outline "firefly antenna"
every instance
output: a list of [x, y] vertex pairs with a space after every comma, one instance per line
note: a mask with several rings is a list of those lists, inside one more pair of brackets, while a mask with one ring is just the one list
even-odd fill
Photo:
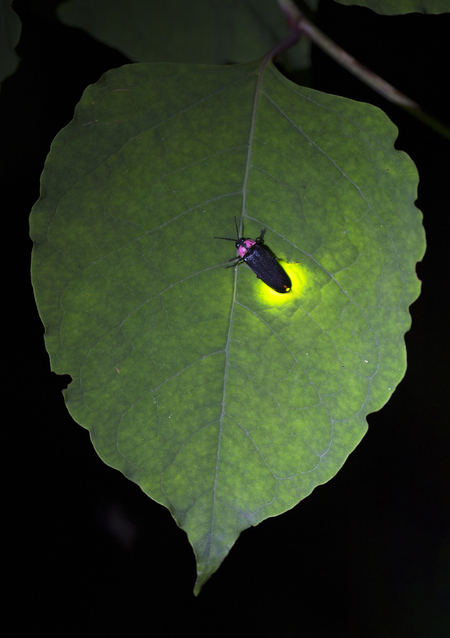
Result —
[[[239, 234], [236, 216], [234, 217], [235, 221], [235, 225], [236, 229], [237, 239], [239, 242]], [[214, 237], [214, 238], [232, 241], [236, 242], [236, 239], [232, 238], [220, 237]], [[244, 222], [243, 224], [243, 237], [244, 235]]]

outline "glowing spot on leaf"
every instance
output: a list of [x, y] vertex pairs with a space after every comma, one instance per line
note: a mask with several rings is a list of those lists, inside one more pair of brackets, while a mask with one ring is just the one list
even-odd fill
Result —
[[261, 300], [272, 306], [279, 305], [283, 305], [297, 300], [305, 294], [307, 283], [307, 272], [301, 264], [297, 263], [290, 264], [280, 260], [280, 264], [289, 276], [291, 280], [292, 286], [290, 292], [284, 293], [278, 293], [262, 282], [258, 280], [258, 294]]

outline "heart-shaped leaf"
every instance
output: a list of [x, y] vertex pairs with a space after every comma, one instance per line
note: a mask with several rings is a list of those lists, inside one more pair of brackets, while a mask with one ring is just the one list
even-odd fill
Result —
[[[297, 86], [284, 78], [271, 64], [218, 67], [140, 63], [111, 71], [84, 92], [72, 122], [55, 137], [42, 177], [42, 194], [31, 215], [33, 249], [32, 278], [53, 370], [73, 377], [65, 396], [72, 417], [89, 430], [99, 457], [140, 485], [151, 498], [166, 506], [188, 535], [198, 561], [197, 592], [222, 561], [243, 529], [288, 510], [336, 473], [367, 430], [366, 415], [384, 405], [403, 376], [406, 363], [403, 335], [410, 325], [409, 306], [420, 292], [414, 264], [423, 256], [425, 242], [420, 213], [414, 206], [417, 182], [416, 168], [405, 154], [393, 149], [397, 130], [378, 108]], [[217, 240], [213, 236], [235, 237], [234, 216], [253, 239], [266, 227], [265, 241], [292, 277], [292, 293], [278, 294], [259, 281], [248, 267], [223, 268], [235, 253], [233, 243]]]

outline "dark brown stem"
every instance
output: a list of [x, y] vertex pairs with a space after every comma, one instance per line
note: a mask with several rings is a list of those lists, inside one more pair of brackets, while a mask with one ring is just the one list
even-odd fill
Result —
[[281, 9], [286, 16], [291, 34], [295, 30], [299, 34], [303, 34], [341, 65], [389, 101], [401, 107], [445, 137], [450, 139], [450, 128], [429, 115], [414, 101], [360, 63], [329, 38], [310, 21], [304, 15], [291, 0], [278, 0]]
[[416, 109], [420, 108], [418, 104], [402, 93], [390, 84], [361, 64], [329, 38], [306, 18], [302, 14], [297, 24], [298, 31], [304, 34], [313, 42], [346, 69], [383, 96], [390, 101], [404, 107]]

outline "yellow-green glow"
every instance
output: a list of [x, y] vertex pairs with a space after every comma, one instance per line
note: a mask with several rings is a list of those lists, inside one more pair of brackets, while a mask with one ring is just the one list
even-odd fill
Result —
[[258, 294], [261, 300], [267, 304], [273, 306], [292, 302], [299, 299], [305, 292], [307, 281], [307, 273], [304, 267], [298, 263], [291, 264], [281, 261], [279, 262], [291, 279], [292, 287], [291, 291], [287, 293], [278, 293], [265, 284], [260, 280], [258, 280]]

